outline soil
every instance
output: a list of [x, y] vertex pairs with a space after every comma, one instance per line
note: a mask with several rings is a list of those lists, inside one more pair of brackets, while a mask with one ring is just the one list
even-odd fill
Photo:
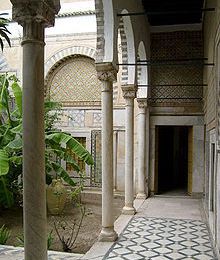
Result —
[[[87, 202], [83, 204], [85, 207], [85, 215], [82, 222], [77, 238], [71, 250], [71, 252], [82, 254], [86, 253], [95, 242], [96, 242], [101, 229], [101, 206], [100, 197], [97, 201], [97, 197], [95, 201]], [[77, 230], [77, 226], [80, 220], [82, 214], [79, 209], [75, 206], [68, 204], [65, 209], [64, 214], [60, 216], [56, 216], [48, 215], [48, 235], [52, 231], [52, 235], [53, 239], [52, 244], [49, 250], [63, 251], [62, 244], [59, 239], [54, 227], [55, 222], [60, 234], [60, 235], [65, 237], [67, 240], [71, 235], [71, 229], [74, 225], [76, 223], [74, 231], [74, 237]], [[0, 211], [0, 226], [4, 225], [11, 231], [11, 235], [7, 243], [9, 245], [18, 246], [18, 241], [17, 237], [20, 236], [21, 237], [23, 233], [23, 218], [22, 213], [23, 209], [20, 207], [15, 207], [11, 209], [5, 209]], [[124, 200], [120, 197], [114, 198], [114, 212], [115, 220], [120, 214], [121, 210], [123, 206]]]

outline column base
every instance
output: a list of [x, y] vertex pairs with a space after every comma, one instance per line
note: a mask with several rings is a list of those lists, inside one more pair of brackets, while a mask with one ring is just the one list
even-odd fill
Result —
[[122, 214], [127, 215], [134, 215], [136, 212], [135, 208], [133, 207], [124, 206], [122, 210]]
[[136, 197], [136, 199], [141, 199], [145, 200], [147, 197], [148, 196], [144, 193], [138, 193]]
[[99, 242], [113, 242], [117, 240], [118, 236], [114, 229], [114, 227], [109, 228], [105, 228], [103, 227], [99, 236], [98, 239]]

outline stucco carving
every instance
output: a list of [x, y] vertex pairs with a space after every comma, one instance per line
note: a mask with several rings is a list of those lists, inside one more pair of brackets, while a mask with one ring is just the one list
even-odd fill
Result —
[[25, 23], [31, 24], [31, 22], [41, 23], [42, 24], [43, 22], [44, 27], [49, 27], [54, 25], [55, 17], [55, 16], [58, 12], [60, 8], [60, 4], [59, 0], [31, 0], [33, 1], [27, 0], [11, 0], [13, 7], [12, 11], [13, 15], [13, 20], [16, 21], [23, 26]]
[[136, 98], [137, 88], [138, 87], [131, 85], [133, 86], [129, 86], [129, 85], [127, 86], [122, 86], [123, 96], [125, 99], [132, 99]]
[[110, 70], [112, 71], [98, 71], [97, 74], [99, 80], [102, 81], [111, 81], [111, 82], [115, 81], [117, 76], [117, 72], [114, 70]]
[[138, 106], [140, 109], [143, 109], [147, 107], [148, 103], [147, 104], [147, 99], [145, 98], [137, 98]]

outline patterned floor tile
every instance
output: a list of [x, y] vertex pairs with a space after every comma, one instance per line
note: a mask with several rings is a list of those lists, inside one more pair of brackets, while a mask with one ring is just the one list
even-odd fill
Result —
[[[138, 217], [134, 217], [129, 223], [125, 230], [121, 235], [117, 241], [103, 259], [127, 259], [138, 260], [140, 259], [163, 260], [167, 259], [172, 260], [185, 260], [189, 259], [208, 260], [216, 260], [210, 241], [208, 230], [204, 222], [196, 220], [185, 220], [173, 219]], [[118, 247], [120, 244], [121, 250]]]

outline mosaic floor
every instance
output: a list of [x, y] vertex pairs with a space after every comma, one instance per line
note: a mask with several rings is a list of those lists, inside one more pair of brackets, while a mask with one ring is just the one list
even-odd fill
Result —
[[212, 260], [217, 259], [214, 255], [206, 224], [197, 220], [186, 220], [170, 219], [158, 218], [134, 217], [119, 238], [119, 239], [108, 252], [104, 259], [108, 259], [117, 260], [121, 259], [132, 260], [148, 259], [155, 260], [164, 260], [168, 259], [173, 260], [179, 260], [183, 259], [190, 260]]

